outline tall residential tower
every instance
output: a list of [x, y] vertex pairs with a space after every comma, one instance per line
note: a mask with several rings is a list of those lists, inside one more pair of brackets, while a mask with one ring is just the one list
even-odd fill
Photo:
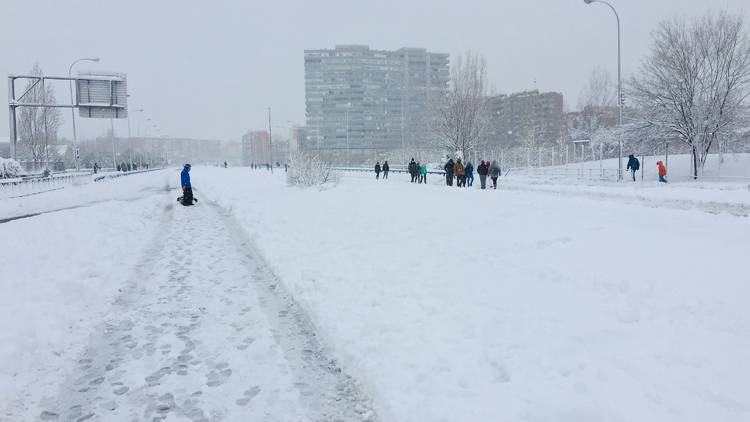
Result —
[[422, 48], [404, 48], [394, 51], [372, 50], [362, 45], [340, 45], [332, 49], [305, 51], [306, 112], [308, 136], [307, 149], [327, 151], [340, 160], [346, 159], [355, 162], [374, 157], [379, 152], [401, 149], [419, 148], [427, 143], [431, 137], [431, 104], [447, 93], [449, 76], [449, 54], [431, 53]]

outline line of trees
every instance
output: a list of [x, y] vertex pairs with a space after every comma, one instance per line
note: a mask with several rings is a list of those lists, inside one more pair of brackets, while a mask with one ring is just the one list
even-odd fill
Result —
[[629, 82], [627, 92], [632, 101], [632, 115], [628, 129], [648, 139], [678, 140], [688, 146], [691, 152], [695, 179], [703, 167], [711, 147], [726, 138], [734, 137], [749, 124], [747, 99], [750, 94], [750, 44], [744, 20], [741, 16], [720, 12], [693, 18], [680, 17], [661, 22], [653, 35], [653, 43], [650, 54], [644, 59], [640, 71]]
[[[594, 69], [579, 98], [579, 107], [582, 111], [577, 126], [570, 135], [574, 138], [586, 138], [603, 145], [614, 154], [618, 137], [634, 148], [642, 148], [649, 143], [680, 142], [691, 152], [695, 179], [699, 176], [711, 149], [739, 138], [750, 130], [750, 42], [746, 23], [741, 15], [733, 15], [727, 12], [708, 12], [698, 17], [679, 16], [661, 22], [652, 35], [652, 45], [636, 74], [627, 81], [624, 89], [627, 100], [624, 125], [614, 128], [617, 97], [616, 85], [608, 72], [600, 67]], [[449, 92], [437, 108], [435, 126], [438, 147], [451, 152], [468, 154], [478, 146], [489, 127], [486, 63], [480, 55], [468, 52], [452, 66]], [[530, 123], [524, 133], [516, 133], [531, 149], [537, 144], [534, 126]]]
[[[62, 122], [60, 110], [55, 108], [20, 107], [19, 111], [18, 122], [19, 152], [21, 157], [31, 161], [36, 165], [41, 165], [57, 158], [56, 150], [50, 146], [56, 143], [58, 130]], [[24, 98], [24, 102], [31, 103], [55, 103], [56, 99], [53, 88], [49, 85], [43, 86], [32, 79], [27, 84], [23, 92], [29, 91]], [[43, 72], [38, 63], [35, 63], [30, 73], [31, 75], [41, 77]]]

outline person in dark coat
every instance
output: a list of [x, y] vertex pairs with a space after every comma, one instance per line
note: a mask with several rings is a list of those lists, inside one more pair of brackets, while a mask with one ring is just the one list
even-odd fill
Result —
[[380, 178], [379, 177], [381, 171], [381, 167], [379, 161], [377, 161], [375, 166], [376, 180]]
[[640, 163], [638, 159], [632, 154], [630, 154], [629, 157], [627, 165], [627, 170], [631, 170], [632, 178], [635, 183], [636, 180], [636, 172], [638, 171], [640, 167]]
[[487, 176], [489, 172], [489, 169], [487, 164], [483, 159], [480, 164], [477, 168], [477, 172], [479, 176], [481, 189], [486, 189], [486, 184]]
[[193, 200], [193, 196], [190, 177], [191, 164], [185, 164], [181, 173], [181, 185], [183, 192], [182, 202], [185, 204], [192, 205]]
[[493, 160], [490, 166], [489, 170], [489, 174], [493, 184], [493, 189], [497, 189], [497, 181], [500, 174], [501, 170], [496, 160]]
[[387, 179], [388, 178], [389, 166], [387, 159], [382, 166], [383, 175], [383, 179]]
[[417, 182], [418, 169], [416, 163], [413, 158], [412, 158], [408, 166], [408, 170], [411, 176], [411, 182], [413, 183]]
[[446, 178], [446, 182], [447, 186], [453, 186], [454, 168], [455, 164], [453, 160], [449, 158], [448, 162], [444, 165], [445, 174]]

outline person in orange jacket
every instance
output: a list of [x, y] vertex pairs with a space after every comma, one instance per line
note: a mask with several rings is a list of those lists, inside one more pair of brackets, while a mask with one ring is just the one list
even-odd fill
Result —
[[658, 172], [659, 178], [659, 182], [663, 183], [667, 183], [666, 177], [667, 173], [666, 167], [662, 161], [657, 161]]

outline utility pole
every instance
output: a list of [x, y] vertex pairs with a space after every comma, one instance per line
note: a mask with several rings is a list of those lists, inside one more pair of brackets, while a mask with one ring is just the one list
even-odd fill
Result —
[[268, 109], [268, 113], [269, 135], [269, 155], [271, 171], [273, 174], [273, 169], [274, 165], [273, 160], [273, 152], [272, 135], [271, 114], [271, 108], [269, 105]]
[[113, 169], [117, 169], [116, 156], [115, 135], [113, 121], [113, 119], [110, 119], [111, 128], [112, 140], [112, 153], [113, 165]]

